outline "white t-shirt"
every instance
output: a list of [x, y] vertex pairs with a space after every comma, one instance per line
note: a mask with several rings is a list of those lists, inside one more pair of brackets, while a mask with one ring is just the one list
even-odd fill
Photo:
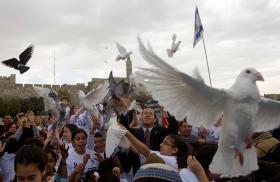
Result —
[[89, 113], [86, 111], [84, 111], [84, 112], [75, 117], [73, 117], [73, 124], [74, 124], [88, 133], [89, 133], [89, 131], [92, 126], [92, 122], [91, 122]]
[[164, 160], [165, 164], [169, 165], [170, 166], [176, 170], [177, 172], [178, 170], [177, 157], [175, 156], [168, 156], [160, 154], [160, 152], [158, 151], [151, 151], [151, 153], [154, 153], [158, 156]]
[[183, 181], [184, 182], [199, 182], [199, 180], [197, 176], [188, 168], [183, 168], [179, 173], [180, 176]]
[[96, 159], [95, 154], [94, 156], [94, 151], [87, 149], [86, 148], [86, 153], [84, 155], [79, 154], [73, 150], [72, 151], [69, 155], [66, 161], [67, 167], [67, 172], [69, 177], [74, 170], [77, 165], [83, 163], [83, 156], [87, 153], [88, 154], [90, 155], [90, 158], [87, 163], [85, 167], [84, 173], [83, 174], [81, 178], [81, 180], [82, 182], [85, 178], [85, 174], [89, 171], [91, 171], [97, 169], [99, 165], [99, 163]]
[[0, 160], [0, 168], [2, 172], [3, 176], [3, 182], [9, 182], [13, 180], [15, 176], [14, 165], [14, 161], [15, 155], [14, 153], [10, 154], [6, 152], [5, 152], [1, 159]]

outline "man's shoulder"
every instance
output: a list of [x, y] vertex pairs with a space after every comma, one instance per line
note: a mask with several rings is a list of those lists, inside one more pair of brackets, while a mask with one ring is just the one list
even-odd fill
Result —
[[143, 127], [136, 127], [134, 128], [130, 128], [130, 131], [135, 134], [139, 134], [139, 135], [145, 132], [144, 131], [142, 128]]
[[167, 129], [161, 126], [155, 126], [151, 131], [151, 135], [154, 136], [166, 136], [167, 134]]
[[152, 129], [153, 131], [157, 131], [166, 132], [167, 129], [165, 127], [158, 125], [154, 126]]

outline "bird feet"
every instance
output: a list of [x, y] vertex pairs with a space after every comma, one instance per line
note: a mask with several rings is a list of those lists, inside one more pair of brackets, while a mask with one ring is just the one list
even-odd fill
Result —
[[235, 158], [238, 157], [239, 159], [239, 161], [241, 165], [242, 167], [244, 163], [244, 157], [242, 153], [241, 153], [239, 149], [236, 148], [234, 149], [235, 153]]
[[253, 141], [251, 137], [249, 136], [247, 136], [244, 141], [246, 145], [245, 148], [248, 149], [252, 148]]

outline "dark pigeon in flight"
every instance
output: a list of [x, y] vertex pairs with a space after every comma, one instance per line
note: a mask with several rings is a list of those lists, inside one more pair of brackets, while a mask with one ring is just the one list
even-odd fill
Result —
[[10, 67], [15, 69], [18, 70], [19, 70], [20, 74], [22, 74], [29, 70], [29, 67], [27, 66], [26, 65], [29, 60], [32, 56], [34, 46], [32, 44], [24, 50], [19, 56], [19, 61], [17, 58], [13, 58], [8, 60], [2, 61], [3, 64]]
[[117, 83], [114, 78], [111, 70], [109, 77], [109, 88], [112, 98], [119, 100], [119, 98], [120, 98], [127, 95], [129, 92], [130, 88], [128, 83], [124, 82], [124, 80], [122, 80]]

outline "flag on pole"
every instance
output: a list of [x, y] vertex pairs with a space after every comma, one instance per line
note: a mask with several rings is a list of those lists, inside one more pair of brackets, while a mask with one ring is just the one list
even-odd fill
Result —
[[200, 17], [197, 6], [195, 12], [195, 18], [194, 33], [194, 38], [193, 47], [195, 47], [195, 46], [199, 41], [202, 38], [203, 34], [202, 36], [203, 32], [203, 28]]

